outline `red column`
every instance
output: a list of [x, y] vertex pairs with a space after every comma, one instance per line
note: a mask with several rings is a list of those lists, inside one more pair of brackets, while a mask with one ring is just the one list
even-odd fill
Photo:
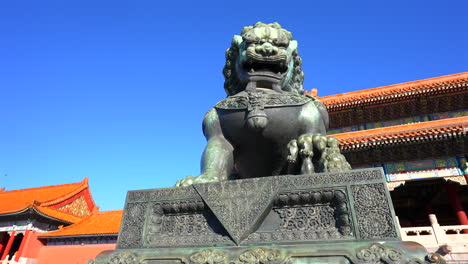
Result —
[[5, 258], [9, 252], [13, 243], [14, 239], [15, 239], [15, 235], [16, 231], [12, 231], [12, 232], [5, 248], [1, 258], [0, 257], [0, 261], [5, 259]]
[[[6, 236], [9, 234], [5, 232], [6, 233], [1, 233], [0, 236], [0, 256], [2, 255], [4, 247], [5, 247], [5, 244], [7, 240], [6, 241]], [[1, 262], [1, 258], [0, 260]]]
[[22, 253], [23, 250], [26, 245], [27, 241], [28, 238], [31, 231], [32, 230], [26, 230], [17, 253], [16, 253], [14, 261], [18, 262], [20, 257], [21, 257]]
[[[452, 208], [457, 216], [458, 221], [460, 225], [468, 225], [468, 219], [466, 213], [464, 209], [458, 193], [456, 187], [455, 183], [447, 183], [446, 188], [451, 205]], [[464, 230], [464, 233], [468, 233], [468, 230]]]

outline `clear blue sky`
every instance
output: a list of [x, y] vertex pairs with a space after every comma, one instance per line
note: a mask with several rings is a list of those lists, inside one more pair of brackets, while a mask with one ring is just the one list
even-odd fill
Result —
[[461, 72], [468, 70], [468, 31], [468, 1], [400, 1], [192, 1], [43, 1], [1, 1], [0, 9], [0, 185], [8, 190], [81, 181], [84, 176], [89, 177], [93, 197], [102, 210], [122, 209], [127, 190], [168, 187], [187, 175], [197, 175], [199, 171], [199, 158], [206, 142], [200, 129], [204, 113], [225, 96], [221, 71], [224, 64], [224, 50], [229, 47], [233, 35], [240, 33], [242, 27], [257, 22], [277, 22], [290, 31], [299, 43], [299, 53], [303, 57], [306, 89], [318, 88], [321, 96]]

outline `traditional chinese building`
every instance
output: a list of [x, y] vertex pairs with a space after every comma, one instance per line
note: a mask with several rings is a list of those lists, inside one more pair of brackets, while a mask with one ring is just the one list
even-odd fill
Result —
[[387, 177], [387, 183], [402, 230], [402, 235], [405, 240], [416, 240], [431, 249], [447, 255], [447, 259], [468, 259], [468, 243], [468, 221], [465, 208], [468, 203], [468, 189], [466, 185], [468, 178], [467, 159], [468, 105], [468, 72], [456, 74], [322, 97], [319, 99], [327, 106], [330, 116], [330, 134], [339, 139], [342, 151], [354, 168], [382, 167]]
[[[0, 191], [0, 263], [45, 263], [49, 264], [82, 263], [86, 260], [94, 258], [102, 250], [115, 248], [116, 240], [121, 218], [122, 211], [99, 212], [90, 194], [87, 177], [82, 182], [26, 189], [7, 191], [3, 187]], [[82, 262], [75, 262], [82, 259]]]

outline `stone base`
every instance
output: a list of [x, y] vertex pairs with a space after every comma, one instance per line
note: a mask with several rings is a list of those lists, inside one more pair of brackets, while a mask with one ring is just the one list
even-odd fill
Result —
[[[186, 187], [133, 191], [128, 193], [116, 251], [103, 252], [96, 259], [95, 263], [123, 264], [138, 263], [231, 263], [387, 263], [420, 263], [425, 261], [426, 251], [420, 244], [402, 242], [396, 223], [394, 212], [383, 171], [379, 169], [364, 169], [332, 173], [323, 173], [307, 175], [287, 175], [199, 184]], [[442, 261], [438, 256], [426, 261]]]
[[298, 264], [314, 263], [319, 264], [334, 263], [338, 264], [363, 263], [384, 263], [388, 264], [399, 263], [445, 263], [443, 258], [437, 254], [426, 255], [426, 250], [420, 244], [413, 242], [361, 242], [327, 243], [296, 245], [268, 245], [252, 247], [243, 246], [237, 247], [189, 248], [132, 249], [105, 251], [97, 257], [93, 264], [132, 264], [136, 263], [149, 264], [179, 264], [183, 263], [204, 264], [277, 264], [281, 263]]

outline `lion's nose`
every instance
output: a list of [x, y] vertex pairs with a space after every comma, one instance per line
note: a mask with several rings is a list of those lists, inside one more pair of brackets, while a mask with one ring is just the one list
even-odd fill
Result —
[[256, 45], [255, 51], [260, 54], [264, 56], [268, 56], [275, 55], [278, 53], [278, 48], [274, 46], [271, 43], [267, 42], [266, 42], [261, 45], [257, 46]]

